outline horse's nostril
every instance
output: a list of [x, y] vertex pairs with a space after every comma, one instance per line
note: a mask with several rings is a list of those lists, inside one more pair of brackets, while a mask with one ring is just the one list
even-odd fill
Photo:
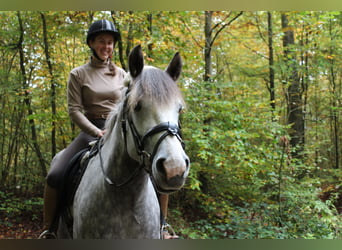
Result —
[[160, 158], [160, 160], [159, 158], [156, 164], [157, 170], [164, 175], [166, 175], [166, 172], [164, 164], [165, 160], [164, 158]]
[[190, 161], [189, 158], [186, 158], [185, 161], [186, 167], [187, 169], [190, 165]]
[[187, 177], [190, 166], [190, 161], [188, 157], [186, 157], [185, 160], [185, 169], [186, 169], [183, 174], [182, 177], [185, 178]]

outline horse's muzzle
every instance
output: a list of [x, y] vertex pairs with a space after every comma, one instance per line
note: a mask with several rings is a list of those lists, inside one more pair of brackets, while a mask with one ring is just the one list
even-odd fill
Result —
[[172, 192], [176, 191], [181, 188], [184, 184], [189, 172], [190, 162], [189, 158], [186, 156], [182, 159], [175, 159], [171, 158], [169, 159], [161, 158], [156, 161], [157, 177], [156, 181], [158, 186], [165, 191], [169, 191]]

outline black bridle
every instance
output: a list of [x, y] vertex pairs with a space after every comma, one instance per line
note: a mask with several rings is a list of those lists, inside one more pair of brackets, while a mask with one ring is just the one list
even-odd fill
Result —
[[[157, 125], [150, 129], [142, 136], [139, 134], [130, 116], [128, 116], [126, 121], [123, 121], [123, 123], [128, 122], [131, 131], [133, 136], [133, 138], [135, 145], [136, 151], [139, 156], [142, 157], [141, 162], [145, 162], [144, 161], [145, 156], [151, 162], [152, 162], [159, 147], [159, 146], [164, 139], [168, 136], [175, 136], [181, 143], [184, 149], [184, 143], [181, 137], [180, 133], [180, 129], [178, 125], [168, 121], [169, 122], [164, 122]], [[159, 138], [153, 149], [152, 154], [146, 151], [145, 148], [146, 142], [148, 138], [162, 132], [164, 132]]]
[[[107, 183], [116, 187], [121, 187], [125, 185], [133, 179], [138, 173], [143, 168], [151, 177], [153, 179], [151, 171], [151, 166], [156, 153], [160, 145], [164, 139], [168, 136], [175, 136], [180, 142], [184, 150], [185, 145], [182, 139], [180, 123], [178, 125], [169, 121], [161, 123], [149, 129], [142, 137], [139, 133], [133, 121], [127, 106], [128, 100], [128, 96], [130, 89], [128, 88], [126, 92], [125, 98], [122, 111], [122, 116], [121, 125], [124, 138], [125, 146], [127, 152], [128, 152], [127, 145], [127, 122], [132, 135], [137, 155], [140, 157], [140, 164], [126, 180], [118, 184], [112, 181], [106, 174], [104, 170], [102, 157], [101, 152], [101, 143], [98, 143], [98, 148], [101, 168]], [[149, 138], [157, 134], [164, 132], [159, 138], [157, 142], [154, 146], [152, 153], [150, 153], [145, 150], [146, 142]]]

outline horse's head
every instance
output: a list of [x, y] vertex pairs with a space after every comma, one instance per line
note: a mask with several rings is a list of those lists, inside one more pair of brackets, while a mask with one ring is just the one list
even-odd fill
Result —
[[189, 172], [189, 159], [183, 148], [183, 143], [180, 134], [179, 119], [179, 115], [184, 106], [184, 101], [176, 83], [181, 71], [182, 64], [180, 54], [176, 54], [165, 71], [149, 66], [144, 66], [144, 61], [141, 47], [137, 46], [131, 52], [129, 56], [129, 67], [131, 79], [129, 83], [126, 103], [127, 115], [127, 119], [129, 126], [127, 137], [127, 148], [130, 153], [131, 157], [141, 162], [144, 161], [152, 174], [156, 186], [159, 192], [168, 193], [178, 190], [182, 187]]

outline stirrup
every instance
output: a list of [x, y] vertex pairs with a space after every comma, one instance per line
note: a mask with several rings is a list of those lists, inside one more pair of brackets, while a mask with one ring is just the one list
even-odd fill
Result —
[[170, 236], [169, 240], [170, 239], [179, 239], [179, 238], [178, 234], [177, 236], [174, 230], [171, 226], [171, 225], [165, 222], [161, 227], [161, 239], [163, 240], [166, 238], [164, 237], [166, 234]]
[[39, 239], [57, 239], [57, 235], [53, 232], [50, 231], [50, 230], [46, 230], [42, 232], [38, 238]]

